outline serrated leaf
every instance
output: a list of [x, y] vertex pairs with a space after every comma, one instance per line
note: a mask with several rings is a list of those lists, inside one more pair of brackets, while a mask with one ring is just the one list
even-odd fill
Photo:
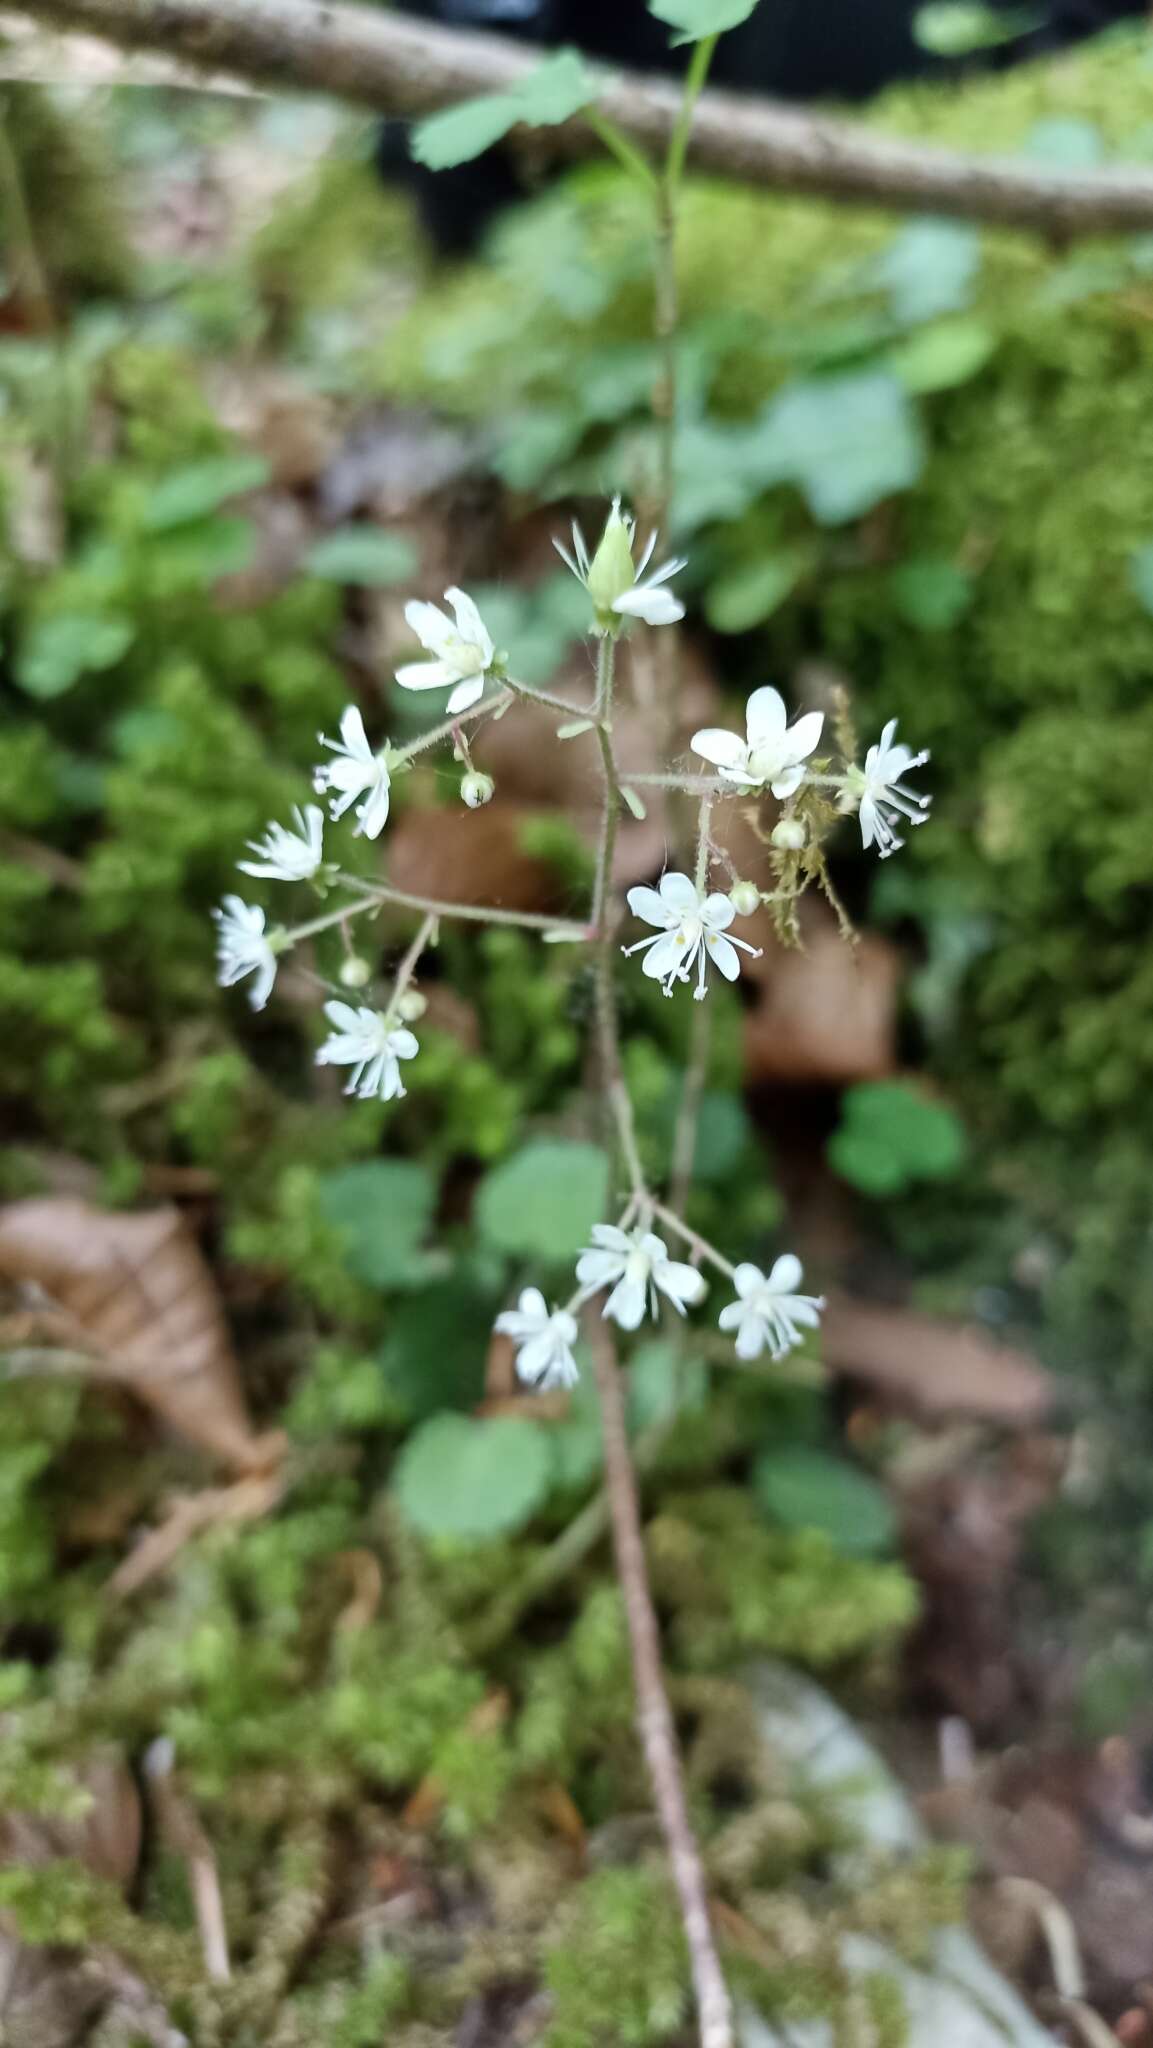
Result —
[[231, 499], [265, 484], [269, 476], [268, 464], [260, 457], [248, 454], [230, 454], [182, 466], [159, 479], [151, 492], [143, 522], [147, 530], [158, 532], [201, 520]]
[[397, 1461], [393, 1483], [400, 1509], [412, 1526], [426, 1536], [463, 1540], [494, 1537], [523, 1527], [548, 1492], [552, 1465], [547, 1434], [538, 1423], [518, 1418], [473, 1419], [441, 1413], [423, 1424], [408, 1440]]
[[508, 1254], [535, 1258], [551, 1266], [568, 1264], [587, 1242], [592, 1226], [603, 1219], [608, 1193], [608, 1158], [601, 1149], [585, 1142], [561, 1139], [537, 1139], [487, 1174], [476, 1197], [475, 1218], [482, 1240]]
[[413, 575], [417, 565], [417, 552], [411, 541], [404, 536], [387, 532], [369, 524], [338, 529], [315, 542], [304, 555], [301, 566], [305, 572], [326, 581], [368, 587], [390, 587]]
[[679, 31], [672, 39], [671, 47], [675, 47], [723, 33], [741, 24], [752, 15], [758, 0], [648, 0], [649, 10], [656, 18]]
[[620, 785], [620, 795], [634, 818], [643, 822], [647, 815], [647, 807], [637, 792], [627, 785]]
[[85, 673], [107, 670], [122, 658], [135, 638], [132, 622], [115, 616], [83, 613], [57, 613], [34, 623], [22, 642], [13, 668], [14, 680], [27, 694], [44, 702], [66, 693]]
[[606, 81], [588, 69], [578, 51], [561, 50], [543, 61], [515, 87], [503, 93], [481, 96], [419, 122], [412, 131], [410, 146], [416, 160], [437, 171], [475, 159], [520, 123], [535, 127], [560, 125], [597, 99]]
[[895, 1534], [895, 1516], [885, 1491], [870, 1475], [844, 1460], [821, 1452], [797, 1447], [766, 1452], [756, 1463], [751, 1477], [754, 1493], [773, 1518], [787, 1527], [824, 1530], [838, 1549], [849, 1555], [870, 1556], [891, 1549]]
[[978, 374], [996, 350], [999, 338], [988, 326], [974, 320], [952, 319], [925, 326], [888, 352], [887, 362], [909, 390], [917, 394], [955, 388]]
[[919, 423], [903, 386], [890, 372], [878, 369], [836, 376], [798, 380], [784, 387], [767, 408], [756, 436], [758, 456], [768, 475], [790, 478], [800, 487], [816, 520], [831, 525], [859, 517], [893, 493], [909, 487], [919, 477], [925, 456]]
[[418, 1251], [430, 1225], [437, 1189], [430, 1169], [413, 1160], [378, 1159], [354, 1163], [324, 1176], [319, 1193], [321, 1213], [338, 1234], [350, 1272], [368, 1285], [384, 1288], [419, 1284], [426, 1274]]
[[927, 632], [946, 632], [962, 617], [972, 600], [972, 577], [946, 558], [926, 557], [909, 559], [892, 572], [890, 584], [896, 610], [908, 623]]

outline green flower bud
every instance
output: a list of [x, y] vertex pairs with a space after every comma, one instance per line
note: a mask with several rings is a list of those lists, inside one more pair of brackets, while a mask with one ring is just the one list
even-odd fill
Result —
[[343, 960], [339, 969], [338, 977], [342, 986], [350, 990], [361, 990], [370, 982], [373, 971], [371, 963], [362, 956], [350, 955]]
[[589, 568], [587, 587], [598, 617], [611, 615], [614, 602], [634, 585], [635, 577], [632, 550], [634, 523], [620, 513], [619, 499], [614, 501], [600, 541]]
[[761, 893], [751, 881], [741, 880], [734, 884], [729, 893], [729, 899], [737, 915], [744, 916], [752, 915], [759, 907], [761, 900]]
[[804, 824], [799, 818], [783, 818], [775, 826], [771, 834], [772, 845], [782, 850], [795, 851], [802, 849], [806, 840], [806, 829]]
[[397, 1014], [404, 1023], [415, 1023], [427, 1010], [427, 1000], [419, 991], [410, 988], [401, 995], [396, 1005]]
[[495, 790], [494, 780], [488, 775], [476, 770], [471, 770], [461, 779], [460, 794], [467, 807], [475, 809], [485, 805], [491, 801]]

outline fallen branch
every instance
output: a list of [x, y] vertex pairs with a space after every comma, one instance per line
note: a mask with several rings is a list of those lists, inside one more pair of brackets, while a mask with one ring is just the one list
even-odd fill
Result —
[[[158, 52], [193, 68], [260, 86], [326, 94], [400, 118], [418, 117], [476, 95], [507, 90], [533, 68], [541, 54], [499, 37], [409, 21], [393, 12], [315, 0], [23, 0], [19, 14], [60, 30], [95, 35], [125, 50]], [[1153, 227], [1153, 176], [1137, 170], [1064, 171], [1007, 158], [969, 156], [880, 135], [855, 124], [744, 96], [706, 91], [696, 103], [689, 156], [696, 167], [769, 188], [889, 207], [956, 215], [1011, 226], [1060, 239]], [[678, 85], [618, 73], [598, 106], [633, 143], [652, 153], [666, 149], [681, 105]], [[588, 123], [579, 117], [549, 132], [557, 151], [579, 157], [602, 147]]]
[[625, 1606], [636, 1693], [636, 1718], [681, 1909], [698, 2011], [701, 2048], [734, 2048], [735, 2036], [731, 2004], [712, 1934], [703, 1869], [688, 1815], [675, 1728], [663, 1679], [659, 1630], [648, 1582], [637, 1491], [628, 1440], [623, 1392], [612, 1338], [601, 1315], [590, 1308], [585, 1319], [602, 1417], [605, 1471], [617, 1571]]

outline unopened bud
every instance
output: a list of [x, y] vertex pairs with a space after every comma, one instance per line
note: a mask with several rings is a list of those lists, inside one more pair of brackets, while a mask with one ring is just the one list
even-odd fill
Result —
[[354, 954], [346, 957], [341, 964], [339, 971], [339, 978], [341, 985], [350, 990], [359, 990], [364, 988], [371, 978], [373, 970], [370, 962], [363, 957]]
[[404, 1023], [417, 1022], [427, 1009], [427, 999], [416, 989], [408, 989], [400, 997], [396, 1005], [397, 1013]]
[[780, 850], [797, 851], [804, 847], [806, 836], [806, 829], [803, 822], [796, 818], [783, 818], [776, 824], [771, 834], [772, 844]]
[[750, 880], [738, 880], [729, 892], [729, 899], [736, 914], [742, 916], [752, 915], [759, 907], [761, 900], [761, 893]]
[[597, 615], [610, 614], [615, 601], [633, 586], [635, 578], [632, 551], [634, 523], [620, 513], [619, 499], [615, 499], [589, 569], [587, 587]]
[[485, 773], [471, 769], [462, 779], [459, 792], [466, 806], [473, 809], [479, 808], [490, 802], [494, 794], [495, 786], [493, 779]]

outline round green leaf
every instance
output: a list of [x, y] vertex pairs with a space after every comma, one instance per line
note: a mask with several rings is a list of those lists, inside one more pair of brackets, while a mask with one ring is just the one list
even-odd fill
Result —
[[563, 50], [546, 59], [514, 87], [505, 92], [478, 97], [420, 121], [412, 131], [410, 146], [415, 159], [433, 169], [449, 168], [477, 157], [519, 124], [545, 126], [561, 124], [597, 98], [603, 84], [585, 65], [577, 51]]
[[419, 1248], [430, 1224], [436, 1193], [436, 1181], [427, 1167], [413, 1160], [377, 1159], [352, 1164], [324, 1176], [320, 1189], [320, 1209], [325, 1219], [338, 1232], [350, 1272], [370, 1286], [387, 1287], [411, 1285], [425, 1277]]
[[550, 1477], [551, 1461], [547, 1434], [537, 1423], [517, 1418], [477, 1420], [444, 1413], [423, 1424], [408, 1441], [397, 1462], [393, 1483], [401, 1510], [410, 1523], [425, 1536], [463, 1539], [493, 1537], [523, 1527], [546, 1494]]
[[926, 632], [948, 631], [956, 623], [968, 608], [972, 595], [972, 577], [947, 559], [927, 556], [908, 560], [892, 572], [890, 585], [897, 612], [910, 624]]
[[755, 1494], [774, 1519], [790, 1528], [822, 1529], [842, 1552], [858, 1556], [874, 1555], [891, 1548], [895, 1533], [895, 1520], [890, 1502], [881, 1486], [860, 1468], [828, 1454], [800, 1447], [769, 1451], [755, 1463], [752, 1482]]
[[715, 630], [728, 633], [741, 633], [749, 630], [771, 616], [788, 597], [811, 562], [812, 552], [802, 545], [781, 549], [731, 570], [713, 583], [706, 598], [706, 616]]
[[85, 673], [109, 669], [123, 657], [135, 636], [131, 621], [107, 615], [80, 613], [57, 613], [35, 623], [24, 640], [14, 666], [15, 680], [28, 695], [45, 701], [66, 693]]
[[890, 352], [887, 361], [911, 392], [925, 393], [954, 388], [966, 382], [979, 373], [996, 349], [997, 337], [989, 327], [975, 320], [958, 318], [943, 320], [923, 327]]
[[397, 584], [413, 574], [417, 563], [416, 549], [407, 538], [370, 525], [343, 527], [319, 539], [305, 554], [301, 566], [307, 573], [329, 582], [370, 587], [386, 587]]
[[894, 492], [911, 486], [920, 474], [925, 455], [918, 421], [902, 383], [885, 368], [795, 381], [783, 388], [769, 404], [756, 438], [762, 459], [767, 457], [782, 478], [789, 477], [800, 487], [816, 520], [825, 524], [837, 524], [860, 516]]
[[649, 11], [658, 19], [681, 31], [672, 38], [672, 48], [723, 33], [739, 25], [751, 16], [758, 0], [649, 0]]
[[388, 1333], [379, 1352], [380, 1368], [391, 1391], [399, 1397], [412, 1417], [419, 1418], [452, 1408], [472, 1409], [483, 1396], [487, 1353], [493, 1317], [493, 1302], [455, 1274], [434, 1286], [423, 1287], [395, 1305]]
[[144, 524], [151, 532], [163, 531], [203, 519], [230, 499], [259, 487], [268, 481], [269, 469], [264, 459], [244, 452], [210, 458], [183, 466], [159, 480], [149, 498]]
[[608, 1159], [599, 1148], [587, 1143], [560, 1139], [536, 1139], [488, 1174], [478, 1191], [475, 1214], [481, 1238], [504, 1253], [535, 1258], [551, 1265], [567, 1264], [587, 1242], [592, 1226], [603, 1218], [608, 1192]]

